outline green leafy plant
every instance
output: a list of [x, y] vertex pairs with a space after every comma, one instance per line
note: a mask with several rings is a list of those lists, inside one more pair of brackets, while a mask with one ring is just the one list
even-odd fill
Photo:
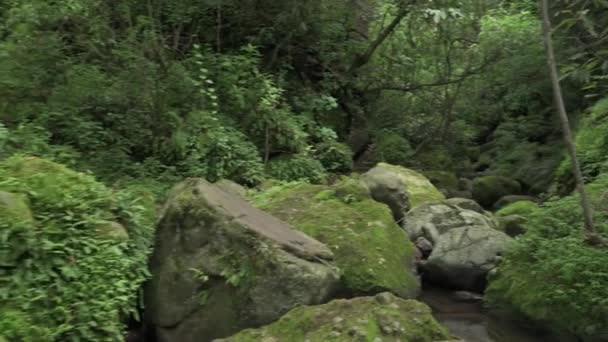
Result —
[[[10, 340], [37, 341], [77, 341], [81, 340], [114, 341], [122, 339], [125, 318], [137, 314], [137, 295], [140, 285], [149, 275], [146, 267], [153, 234], [153, 197], [134, 191], [113, 191], [95, 180], [92, 176], [75, 172], [61, 165], [33, 157], [14, 156], [0, 163], [0, 190], [9, 202], [0, 204], [0, 254], [3, 274], [0, 278], [0, 325], [4, 337]], [[15, 207], [13, 201], [22, 201], [23, 205]], [[17, 214], [13, 208], [22, 208]]]

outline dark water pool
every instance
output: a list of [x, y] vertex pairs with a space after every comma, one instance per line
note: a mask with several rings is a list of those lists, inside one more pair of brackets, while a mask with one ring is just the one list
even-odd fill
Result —
[[496, 312], [487, 312], [480, 303], [463, 303], [454, 299], [451, 292], [445, 290], [432, 288], [424, 290], [422, 295], [419, 299], [431, 307], [437, 320], [447, 328], [451, 334], [468, 342], [572, 342], [572, 338], [561, 336], [551, 336], [536, 329], [531, 326], [526, 326], [525, 322], [513, 320]]

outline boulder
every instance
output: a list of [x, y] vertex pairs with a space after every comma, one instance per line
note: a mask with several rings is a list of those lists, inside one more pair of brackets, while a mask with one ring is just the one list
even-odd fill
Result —
[[534, 197], [530, 196], [520, 195], [507, 195], [509, 196], [504, 196], [497, 201], [494, 205], [493, 209], [495, 210], [499, 210], [506, 207], [518, 202], [526, 201], [529, 202], [534, 202], [534, 203], [538, 202], [538, 199]]
[[408, 210], [419, 206], [426, 203], [435, 202], [445, 199], [444, 195], [426, 178], [421, 174], [415, 171], [405, 168], [384, 163], [380, 163], [364, 175], [364, 179], [368, 186], [375, 200], [388, 205], [391, 209], [396, 220], [400, 221]]
[[413, 297], [418, 294], [420, 286], [415, 270], [415, 258], [414, 247], [403, 230], [395, 222], [388, 207], [373, 200], [368, 189], [361, 180], [350, 178], [346, 178], [331, 186], [302, 183], [292, 183], [275, 187], [254, 196], [251, 201], [260, 208], [291, 224], [296, 228], [329, 246], [335, 254], [336, 263], [342, 272], [343, 293], [347, 295], [373, 294], [388, 291], [403, 297]]
[[440, 235], [445, 233], [452, 229], [473, 226], [486, 228], [491, 230], [498, 228], [498, 222], [491, 214], [470, 210], [451, 204], [452, 202], [461, 203], [467, 203], [460, 205], [475, 207], [471, 202], [448, 201], [441, 203], [429, 204], [423, 205], [410, 211], [404, 219], [404, 228], [413, 242], [422, 236], [434, 244], [437, 243]]
[[[424, 173], [424, 174], [436, 188], [438, 188], [445, 196], [449, 198], [454, 196], [460, 190], [458, 186], [459, 185], [459, 181], [455, 174], [450, 172], [444, 171], [428, 171]], [[463, 190], [467, 189], [462, 189]]]
[[526, 217], [518, 215], [510, 215], [506, 216], [497, 216], [500, 224], [500, 230], [504, 232], [511, 237], [515, 237], [524, 234], [526, 230], [525, 225], [528, 221]]
[[146, 323], [154, 330], [158, 342], [182, 342], [207, 341], [228, 336], [246, 328], [260, 326], [274, 321], [298, 305], [317, 304], [327, 301], [335, 290], [339, 279], [337, 270], [329, 264], [334, 255], [325, 245], [293, 229], [286, 223], [252, 206], [244, 200], [200, 179], [190, 179], [176, 186], [169, 195], [159, 220], [154, 251], [150, 261], [151, 279], [145, 288]]
[[487, 213], [478, 203], [471, 199], [465, 198], [450, 198], [445, 201], [445, 203], [459, 207], [459, 208], [469, 210], [477, 212], [481, 214], [485, 214]]
[[492, 208], [495, 203], [501, 198], [508, 195], [518, 195], [521, 191], [521, 185], [515, 180], [501, 176], [486, 176], [474, 179], [473, 184], [473, 190], [472, 194], [474, 199], [485, 208]]
[[247, 189], [239, 184], [233, 181], [225, 179], [222, 179], [213, 184], [215, 185], [219, 188], [228, 193], [238, 196], [242, 198], [245, 198], [247, 194]]
[[519, 215], [525, 217], [527, 217], [539, 211], [540, 207], [538, 203], [530, 201], [519, 201], [514, 203], [513, 203], [502, 208], [495, 213], [497, 217], [515, 215]]
[[488, 272], [495, 268], [500, 260], [500, 256], [508, 246], [512, 239], [504, 233], [487, 227], [479, 226], [465, 226], [467, 227], [455, 228], [450, 230], [440, 236], [428, 260], [424, 265], [425, 272], [431, 282], [461, 290], [478, 291], [483, 291], [487, 283], [486, 278]]
[[333, 301], [325, 305], [300, 307], [293, 310], [276, 322], [263, 328], [246, 330], [222, 341], [229, 342], [272, 341], [276, 342], [299, 341], [317, 342], [334, 341], [340, 342], [361, 341], [382, 341], [386, 342], [409, 341], [430, 342], [450, 339], [448, 332], [433, 318], [430, 308], [424, 304], [413, 300], [406, 300], [396, 297], [389, 293], [383, 293], [373, 297], [361, 297], [348, 300], [341, 299]]

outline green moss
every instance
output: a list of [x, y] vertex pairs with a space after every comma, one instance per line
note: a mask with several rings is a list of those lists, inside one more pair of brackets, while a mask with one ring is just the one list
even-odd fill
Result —
[[507, 177], [497, 176], [487, 176], [476, 178], [473, 183], [473, 198], [480, 204], [486, 208], [491, 208], [498, 200], [504, 196], [519, 194], [521, 191], [521, 185], [516, 181]]
[[346, 179], [334, 186], [313, 185], [305, 183], [291, 183], [280, 186], [259, 194], [253, 198], [253, 204], [288, 222], [298, 229], [324, 243], [334, 251], [337, 264], [343, 273], [343, 280], [346, 288], [354, 293], [374, 293], [387, 290], [403, 296], [412, 296], [416, 294], [419, 286], [417, 280], [409, 270], [413, 261], [413, 247], [406, 234], [393, 220], [389, 208], [372, 200], [358, 180]]
[[432, 184], [441, 189], [450, 190], [456, 190], [458, 187], [458, 179], [454, 173], [443, 171], [429, 171], [425, 172], [425, 176], [430, 180]]
[[449, 337], [445, 329], [438, 324], [432, 317], [430, 309], [424, 304], [411, 300], [404, 300], [382, 293], [383, 298], [362, 297], [349, 300], [336, 300], [324, 305], [299, 307], [293, 310], [271, 325], [257, 329], [246, 330], [225, 340], [233, 342], [248, 342], [268, 340], [279, 341], [299, 341], [322, 342], [329, 341], [344, 342], [357, 340], [366, 341], [374, 341], [377, 337], [385, 341], [419, 342], [445, 340]]
[[518, 201], [507, 206], [503, 208], [496, 212], [496, 216], [503, 216], [518, 215], [526, 217], [532, 214], [539, 209], [539, 205], [532, 201]]
[[423, 204], [442, 201], [445, 197], [428, 179], [421, 174], [413, 170], [402, 167], [384, 163], [380, 163], [378, 166], [389, 169], [397, 174], [402, 180], [406, 186], [406, 190], [409, 196], [410, 204], [412, 209]]
[[5, 220], [13, 222], [31, 222], [33, 219], [32, 214], [30, 210], [26, 200], [26, 196], [19, 194], [15, 194], [7, 192], [0, 191], [0, 216]]

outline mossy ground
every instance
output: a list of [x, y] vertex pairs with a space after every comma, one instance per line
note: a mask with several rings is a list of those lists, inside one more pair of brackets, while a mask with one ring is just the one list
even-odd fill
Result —
[[442, 201], [445, 197], [428, 179], [421, 174], [413, 170], [398, 166], [383, 163], [379, 163], [378, 166], [388, 169], [398, 174], [406, 186], [406, 190], [409, 196], [410, 204], [412, 209], [423, 204]]
[[389, 207], [371, 200], [364, 185], [354, 179], [340, 181], [336, 186], [313, 185], [305, 183], [291, 183], [269, 189], [253, 197], [253, 204], [269, 212], [330, 247], [335, 255], [337, 265], [343, 271], [343, 280], [347, 290], [356, 294], [375, 293], [387, 290], [406, 297], [413, 296], [417, 293], [419, 286], [417, 279], [410, 271], [413, 259], [413, 247], [406, 234], [393, 220]]
[[449, 336], [445, 330], [433, 319], [430, 309], [424, 304], [411, 300], [405, 300], [383, 294], [383, 299], [368, 297], [362, 297], [349, 300], [337, 300], [324, 305], [296, 308], [276, 322], [263, 328], [246, 330], [226, 340], [232, 342], [275, 341], [304, 341], [317, 342], [334, 341], [338, 342], [357, 341], [374, 341], [379, 338], [383, 341], [419, 342], [447, 340]]

